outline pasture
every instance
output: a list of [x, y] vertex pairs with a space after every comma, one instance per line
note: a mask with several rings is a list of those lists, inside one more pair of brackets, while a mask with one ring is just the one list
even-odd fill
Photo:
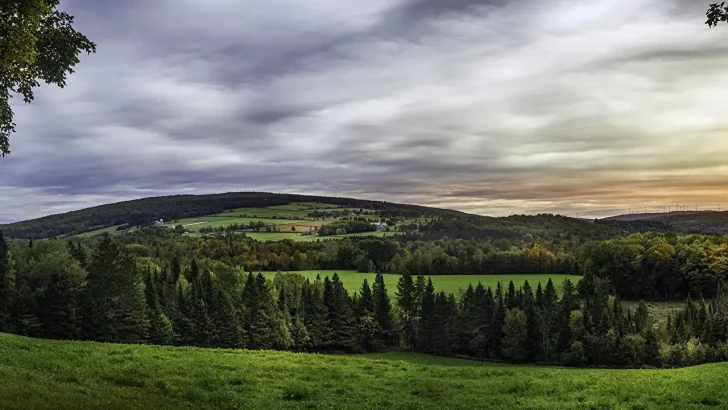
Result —
[[728, 362], [680, 369], [649, 370], [578, 369], [492, 364], [401, 352], [348, 356], [280, 352], [189, 348], [39, 340], [0, 333], [0, 409], [159, 409], [184, 408], [207, 409], [479, 409], [716, 409], [728, 407]]
[[[165, 221], [165, 226], [171, 229], [181, 224], [192, 235], [199, 233], [201, 229], [209, 227], [216, 228], [222, 228], [236, 224], [241, 225], [246, 225], [252, 222], [262, 222], [269, 226], [272, 231], [262, 228], [258, 231], [245, 231], [246, 235], [256, 240], [263, 241], [277, 241], [287, 239], [299, 242], [307, 242], [319, 240], [333, 240], [353, 236], [366, 236], [383, 237], [397, 233], [381, 231], [321, 237], [316, 235], [308, 236], [299, 234], [304, 230], [317, 229], [321, 226], [337, 219], [338, 218], [312, 218], [308, 216], [311, 212], [318, 211], [324, 212], [337, 211], [343, 212], [360, 211], [360, 208], [349, 208], [328, 204], [303, 202], [259, 208], [240, 208], [205, 216], [169, 221]], [[89, 237], [101, 234], [114, 232], [117, 227], [116, 226], [83, 233], [77, 237]], [[379, 220], [375, 215], [361, 215], [370, 221]], [[424, 222], [428, 218], [421, 218], [417, 221]], [[364, 209], [365, 213], [372, 211]]]
[[[505, 289], [512, 280], [517, 289], [527, 280], [535, 291], [539, 281], [544, 287], [551, 277], [558, 292], [562, 292], [564, 279], [568, 278], [575, 283], [581, 278], [580, 276], [552, 274], [554, 275], [447, 275], [431, 276], [436, 292], [443, 291], [457, 295], [466, 290], [469, 284], [476, 286], [478, 282], [482, 283], [486, 288], [490, 286], [494, 290], [498, 282], [502, 282]], [[318, 274], [322, 279], [326, 276], [330, 277], [337, 272], [346, 289], [351, 293], [358, 291], [361, 287], [363, 280], [367, 279], [371, 286], [374, 281], [375, 273], [361, 273], [350, 270], [310, 270], [296, 272], [311, 280], [315, 279]], [[399, 275], [384, 274], [384, 280], [390, 297], [394, 298]], [[264, 272], [267, 278], [273, 279], [277, 272]]]

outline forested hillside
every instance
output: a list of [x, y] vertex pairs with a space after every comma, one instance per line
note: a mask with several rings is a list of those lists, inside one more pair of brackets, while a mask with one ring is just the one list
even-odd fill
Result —
[[99, 206], [81, 210], [0, 226], [7, 237], [39, 239], [73, 235], [102, 228], [120, 225], [129, 226], [146, 226], [158, 219], [173, 220], [220, 213], [224, 211], [239, 208], [262, 208], [278, 205], [287, 205], [293, 202], [317, 202], [355, 208], [366, 208], [397, 216], [418, 216], [424, 214], [465, 216], [462, 212], [410, 205], [395, 204], [384, 202], [343, 198], [255, 192], [241, 192], [209, 195], [183, 195], [148, 198]]
[[[148, 198], [106, 205], [0, 226], [7, 238], [40, 239], [72, 236], [111, 227], [122, 230], [132, 227], [146, 227], [161, 219], [171, 221], [210, 215], [214, 216], [224, 212], [242, 208], [250, 210], [289, 205], [293, 203], [317, 203], [335, 206], [345, 209], [363, 209], [383, 220], [428, 218], [416, 227], [425, 239], [436, 239], [445, 236], [458, 239], [485, 238], [524, 238], [528, 236], [541, 239], [577, 237], [582, 240], [611, 238], [641, 232], [668, 232], [710, 234], [716, 235], [728, 233], [728, 212], [719, 212], [678, 215], [627, 221], [607, 219], [587, 220], [547, 214], [529, 216], [517, 215], [506, 217], [488, 217], [451, 210], [357, 199], [254, 192], [244, 192], [209, 195], [184, 195]], [[308, 216], [318, 219], [325, 219], [338, 214], [314, 209]], [[330, 230], [325, 228], [320, 232], [325, 235], [334, 235], [337, 229], [335, 223]], [[351, 221], [342, 224], [356, 223]]]

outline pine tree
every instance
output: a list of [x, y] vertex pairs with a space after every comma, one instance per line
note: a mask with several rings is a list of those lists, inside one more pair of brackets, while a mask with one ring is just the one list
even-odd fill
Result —
[[246, 339], [245, 347], [252, 349], [272, 349], [275, 339], [273, 333], [276, 329], [272, 326], [274, 321], [272, 306], [272, 298], [270, 292], [265, 283], [265, 278], [260, 274], [256, 277], [250, 272], [244, 288], [243, 298], [244, 312], [243, 326]]
[[93, 255], [89, 268], [85, 293], [84, 313], [85, 335], [89, 339], [112, 342], [140, 343], [146, 339], [149, 326], [146, 303], [144, 293], [144, 286], [133, 258], [128, 254], [114, 241], [106, 234], [101, 240]]
[[422, 294], [421, 313], [419, 324], [419, 332], [418, 349], [422, 352], [429, 353], [433, 351], [434, 347], [437, 329], [437, 314], [436, 297], [431, 279], [428, 279]]
[[656, 333], [651, 325], [649, 325], [646, 330], [644, 335], [645, 345], [645, 363], [654, 366], [659, 366], [660, 356], [660, 348]]
[[7, 242], [4, 238], [3, 233], [0, 229], [0, 332], [8, 332], [12, 331], [12, 318], [11, 313], [15, 302], [13, 298], [15, 291], [14, 279], [12, 275], [10, 253]]
[[193, 311], [191, 293], [189, 284], [184, 277], [180, 277], [177, 282], [175, 289], [175, 301], [176, 311], [172, 318], [175, 332], [175, 344], [183, 346], [194, 346], [195, 338], [194, 324], [191, 318]]
[[502, 356], [503, 325], [505, 324], [506, 310], [501, 286], [499, 281], [496, 287], [496, 291], [494, 297], [495, 301], [495, 305], [493, 310], [493, 314], [490, 325], [489, 344], [489, 354], [491, 358], [496, 359], [503, 357]]
[[292, 323], [286, 295], [284, 289], [280, 289], [278, 299], [273, 310], [274, 341], [273, 347], [278, 350], [288, 350], [294, 343], [290, 330]]
[[522, 294], [522, 310], [526, 317], [528, 336], [525, 345], [525, 360], [531, 360], [539, 355], [539, 338], [537, 316], [535, 305], [535, 300], [532, 289], [528, 281], [526, 280], [521, 290]]
[[67, 263], [55, 267], [50, 277], [50, 283], [45, 293], [43, 303], [45, 307], [43, 315], [45, 337], [69, 340], [78, 338], [80, 329], [78, 318], [79, 309], [78, 300], [81, 285], [80, 280], [80, 268], [77, 263], [68, 259]]
[[386, 346], [392, 346], [397, 344], [398, 338], [394, 331], [394, 322], [392, 316], [392, 308], [390, 299], [384, 282], [384, 278], [382, 274], [378, 273], [375, 278], [373, 290], [373, 296], [375, 308], [374, 312], [376, 321], [379, 328], [379, 340]]
[[503, 333], [502, 348], [504, 357], [510, 361], [515, 362], [523, 361], [526, 357], [526, 345], [528, 338], [527, 318], [524, 312], [519, 309], [509, 309], [506, 313], [505, 321], [503, 327]]
[[176, 255], [172, 260], [171, 267], [171, 280], [175, 285], [181, 276], [182, 271], [181, 264], [179, 259]]
[[331, 330], [328, 324], [328, 312], [323, 297], [322, 284], [320, 278], [311, 284], [308, 280], [304, 283], [302, 290], [303, 310], [303, 321], [308, 337], [308, 341], [305, 345], [306, 350], [319, 351], [328, 348], [331, 343]]
[[550, 277], [544, 290], [544, 304], [550, 308], [554, 308], [557, 304], [559, 300], [557, 291], [556, 291], [555, 287], [551, 278]]
[[372, 314], [375, 310], [375, 306], [373, 297], [371, 289], [368, 283], [367, 279], [364, 279], [360, 290], [357, 310], [357, 314], [361, 316], [368, 314]]
[[644, 329], [652, 326], [649, 319], [649, 310], [646, 304], [643, 300], [640, 300], [637, 307], [633, 318], [635, 326], [636, 333], [642, 333]]
[[244, 346], [242, 324], [234, 305], [231, 296], [225, 291], [219, 287], [215, 289], [215, 295], [212, 300], [214, 301], [211, 306], [211, 313], [212, 327], [217, 332], [217, 336], [214, 340], [215, 346], [227, 348], [240, 348]]
[[351, 300], [338, 275], [335, 273], [330, 281], [327, 277], [324, 281], [324, 302], [326, 306], [328, 314], [328, 323], [331, 329], [331, 348], [340, 351], [353, 352], [358, 350], [358, 343], [356, 331], [356, 324], [352, 307]]
[[516, 292], [515, 287], [513, 281], [510, 281], [509, 283], [507, 292], [505, 296], [505, 300], [506, 308], [508, 309], [512, 309], [516, 308], [518, 304], [516, 296]]
[[68, 241], [68, 247], [69, 253], [79, 264], [81, 268], [86, 269], [88, 268], [88, 254], [85, 248], [79, 243], [75, 243], [72, 241]]
[[412, 348], [416, 346], [417, 340], [416, 330], [417, 310], [416, 306], [417, 302], [415, 284], [410, 273], [408, 271], [398, 279], [396, 298], [397, 296], [398, 315], [402, 330], [402, 336], [405, 347]]
[[159, 300], [159, 294], [157, 290], [157, 275], [150, 268], [145, 275], [145, 293], [148, 311], [147, 315], [150, 323], [149, 332], [149, 338], [152, 343], [160, 345], [171, 345], [174, 341], [174, 332], [172, 324], [168, 317], [162, 312]]
[[453, 295], [447, 295], [442, 291], [435, 296], [435, 315], [433, 337], [433, 351], [437, 354], [443, 355], [452, 353], [453, 325], [457, 310], [457, 306]]
[[556, 348], [557, 352], [564, 352], [570, 347], [572, 338], [571, 329], [569, 325], [569, 320], [571, 316], [571, 311], [579, 309], [578, 296], [574, 285], [568, 278], [563, 281], [563, 295], [559, 307], [559, 317], [557, 320], [557, 325], [559, 329], [558, 339]]

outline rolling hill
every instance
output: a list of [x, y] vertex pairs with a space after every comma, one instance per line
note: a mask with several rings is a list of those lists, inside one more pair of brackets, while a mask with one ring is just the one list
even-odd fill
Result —
[[117, 226], [123, 227], [147, 225], [156, 220], [174, 220], [218, 214], [230, 210], [244, 208], [263, 208], [288, 205], [294, 202], [302, 203], [313, 202], [351, 208], [364, 208], [402, 216], [436, 215], [465, 217], [467, 214], [458, 211], [359, 199], [257, 192], [239, 192], [207, 195], [183, 195], [147, 198], [104, 205], [0, 226], [9, 238], [38, 239], [76, 235], [91, 231]]
[[677, 369], [652, 370], [576, 369], [496, 364], [399, 352], [350, 356], [278, 352], [52, 341], [0, 334], [0, 409], [84, 409], [88, 408], [141, 409], [180, 408], [210, 409], [216, 408], [275, 409], [483, 409], [719, 409], [728, 406], [728, 364], [724, 363]]
[[588, 220], [548, 214], [493, 217], [470, 214], [454, 210], [360, 199], [257, 192], [237, 192], [220, 194], [155, 197], [104, 205], [0, 226], [7, 237], [21, 239], [40, 239], [94, 234], [147, 226], [160, 219], [182, 225], [195, 233], [204, 228], [219, 228], [234, 224], [261, 221], [268, 225], [278, 225], [269, 237], [254, 231], [250, 236], [257, 240], [304, 239], [293, 232], [314, 228], [340, 218], [330, 213], [357, 211], [357, 217], [372, 220], [402, 217], [419, 224], [419, 231], [425, 239], [452, 238], [512, 238], [529, 236], [545, 238], [577, 236], [585, 240], [604, 239], [639, 232], [666, 232], [716, 234], [728, 234], [728, 211], [678, 212], [662, 214], [629, 214], [594, 220]]
[[668, 224], [678, 231], [688, 233], [725, 234], [728, 230], [728, 211], [674, 211], [676, 212], [658, 213], [638, 213], [618, 215], [606, 218], [603, 220], [624, 222], [631, 221], [651, 221]]

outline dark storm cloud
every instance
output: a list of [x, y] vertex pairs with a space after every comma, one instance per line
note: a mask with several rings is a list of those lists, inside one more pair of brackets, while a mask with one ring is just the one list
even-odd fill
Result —
[[65, 90], [43, 87], [30, 107], [14, 101], [19, 132], [12, 138], [13, 155], [0, 161], [0, 223], [98, 204], [152, 195], [257, 190], [357, 196], [454, 208], [480, 213], [562, 212], [596, 216], [637, 207], [692, 202], [706, 206], [719, 202], [728, 184], [728, 111], [723, 90], [728, 86], [727, 31], [703, 26], [704, 5], [685, 0], [606, 0], [598, 3], [584, 0], [480, 0], [264, 1], [208, 0], [107, 1], [65, 0], [62, 7], [76, 16], [77, 27], [99, 44], [99, 53], [84, 58]]

